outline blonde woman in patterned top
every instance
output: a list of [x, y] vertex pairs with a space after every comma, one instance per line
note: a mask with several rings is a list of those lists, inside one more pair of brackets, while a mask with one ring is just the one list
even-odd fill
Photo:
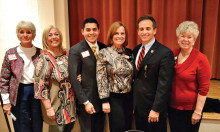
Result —
[[62, 47], [62, 35], [59, 29], [53, 26], [50, 26], [44, 30], [42, 38], [43, 48], [44, 50], [39, 57], [39, 59], [35, 69], [34, 80], [35, 78], [35, 98], [40, 99], [43, 105], [42, 110], [44, 120], [49, 126], [49, 132], [70, 132], [73, 127], [73, 123], [76, 119], [75, 110], [75, 104], [73, 90], [70, 84], [68, 70], [67, 71], [68, 61], [68, 54]]
[[120, 22], [114, 22], [110, 27], [108, 33], [107, 44], [108, 42], [108, 47], [99, 51], [97, 63], [97, 80], [98, 90], [99, 96], [102, 101], [102, 109], [104, 113], [109, 113], [109, 117], [110, 129], [111, 132], [123, 132], [127, 130], [131, 129], [132, 111], [132, 99], [131, 86], [133, 74], [133, 68], [132, 63], [133, 59], [132, 55], [132, 51], [126, 47], [128, 43], [128, 35], [126, 26]]

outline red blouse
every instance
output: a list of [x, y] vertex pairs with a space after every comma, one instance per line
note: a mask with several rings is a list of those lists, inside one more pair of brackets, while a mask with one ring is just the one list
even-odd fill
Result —
[[176, 62], [175, 69], [175, 73], [172, 86], [172, 90], [170, 95], [168, 104], [173, 108], [181, 110], [194, 110], [196, 105], [197, 97], [198, 93], [203, 96], [206, 96], [208, 93], [210, 84], [211, 72], [209, 62], [206, 56], [196, 49], [194, 47], [190, 55], [182, 64], [178, 64], [178, 57], [180, 50], [181, 49], [177, 49], [173, 51], [176, 60], [174, 61]]

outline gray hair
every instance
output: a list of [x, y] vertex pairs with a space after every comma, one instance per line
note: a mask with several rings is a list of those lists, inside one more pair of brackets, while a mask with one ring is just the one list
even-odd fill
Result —
[[198, 37], [199, 33], [198, 25], [194, 22], [192, 21], [185, 21], [183, 22], [177, 27], [176, 32], [177, 37], [180, 37], [178, 36], [184, 33], [189, 33], [193, 34], [194, 38], [196, 39]]
[[28, 21], [23, 21], [23, 20], [19, 22], [16, 27], [16, 34], [18, 35], [20, 29], [22, 28], [26, 28], [31, 30], [33, 35], [36, 35], [36, 30], [35, 26], [32, 22]]

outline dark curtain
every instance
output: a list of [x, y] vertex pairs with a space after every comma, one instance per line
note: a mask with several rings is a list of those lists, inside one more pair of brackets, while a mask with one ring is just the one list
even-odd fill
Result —
[[100, 35], [98, 40], [106, 44], [107, 37], [107, 33], [108, 29], [113, 22], [117, 21], [121, 21], [127, 26], [128, 30], [128, 42], [129, 40], [128, 48], [132, 49], [141, 42], [137, 34], [136, 22], [139, 17], [146, 14], [151, 14], [156, 20], [158, 26], [157, 31], [156, 39], [160, 42], [168, 47], [173, 50], [178, 47], [176, 33], [176, 29], [180, 23], [186, 20], [194, 21], [199, 25], [200, 33], [196, 41], [195, 48], [199, 49], [203, 53], [208, 57], [211, 66], [212, 72], [212, 78], [216, 79], [220, 79], [220, 70], [217, 68], [220, 67], [220, 53], [217, 52], [220, 50], [220, 45], [217, 43], [220, 42], [220, 11], [219, 7], [220, 3], [219, 0], [68, 0], [69, 8], [70, 41], [72, 46], [79, 42], [83, 39], [81, 32], [82, 24], [83, 20], [89, 17], [93, 17], [97, 19], [100, 25]]

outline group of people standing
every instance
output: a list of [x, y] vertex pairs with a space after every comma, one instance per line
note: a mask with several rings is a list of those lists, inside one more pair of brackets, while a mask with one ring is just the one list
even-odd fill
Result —
[[132, 116], [134, 113], [136, 130], [148, 132], [167, 132], [167, 123], [166, 119], [168, 114], [171, 132], [198, 132], [204, 105], [209, 88], [211, 72], [208, 60], [205, 55], [193, 47], [199, 32], [197, 24], [192, 21], [185, 21], [179, 25], [176, 31], [179, 48], [173, 51], [158, 42], [155, 38], [157, 31], [157, 25], [155, 19], [150, 15], [144, 15], [139, 18], [137, 22], [137, 31], [142, 43], [136, 46], [133, 50], [126, 48], [128, 44], [128, 32], [126, 26], [121, 22], [115, 22], [110, 26], [107, 36], [107, 45], [97, 41], [100, 32], [98, 22], [93, 18], [88, 18], [84, 20], [81, 31], [85, 39], [70, 48], [69, 52], [62, 48], [62, 34], [58, 28], [54, 26], [50, 26], [44, 30], [42, 38], [43, 50], [34, 47], [32, 43], [36, 34], [36, 30], [34, 26], [31, 22], [23, 21], [19, 22], [16, 29], [20, 45], [7, 51], [3, 62], [0, 80], [1, 95], [3, 99], [3, 110], [8, 114], [12, 113], [16, 116], [17, 120], [13, 122], [14, 126], [16, 132], [23, 132], [42, 131], [42, 124], [43, 120], [49, 125], [49, 132], [71, 132], [77, 114], [80, 124], [81, 132], [103, 132], [106, 113], [109, 117], [110, 132], [123, 132], [132, 129]]

